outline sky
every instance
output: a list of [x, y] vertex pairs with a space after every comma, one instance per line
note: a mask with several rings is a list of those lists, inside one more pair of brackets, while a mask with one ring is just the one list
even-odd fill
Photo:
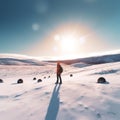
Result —
[[120, 0], [0, 0], [0, 53], [11, 53], [27, 55], [39, 57], [39, 56], [68, 57], [79, 57], [91, 55], [95, 53], [99, 53], [107, 51], [118, 50], [120, 45], [120, 33], [119, 35], [120, 27]]

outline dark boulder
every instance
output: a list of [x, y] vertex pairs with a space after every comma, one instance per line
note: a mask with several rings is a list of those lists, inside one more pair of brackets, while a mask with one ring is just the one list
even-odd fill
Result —
[[73, 74], [70, 74], [70, 77], [73, 77]]
[[47, 77], [50, 78], [50, 76]]
[[4, 80], [0, 79], [0, 83], [3, 83], [3, 81]]
[[38, 83], [43, 81], [40, 79], [39, 78], [37, 82], [38, 82]]
[[18, 79], [17, 83], [19, 84], [23, 83], [23, 80], [22, 79]]
[[104, 77], [100, 77], [99, 79], [98, 77], [97, 83], [106, 83], [106, 79]]
[[36, 80], [36, 77], [34, 77], [33, 80]]

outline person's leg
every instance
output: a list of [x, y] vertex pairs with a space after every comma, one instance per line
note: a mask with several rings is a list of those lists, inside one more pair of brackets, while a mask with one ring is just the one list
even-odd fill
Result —
[[55, 84], [58, 84], [59, 78], [58, 73], [57, 75], [57, 80]]
[[62, 79], [60, 74], [59, 76], [60, 80], [60, 84], [62, 84]]

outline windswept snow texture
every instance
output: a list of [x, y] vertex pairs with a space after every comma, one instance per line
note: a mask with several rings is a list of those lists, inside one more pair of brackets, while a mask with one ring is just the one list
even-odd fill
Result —
[[[0, 83], [0, 120], [120, 120], [120, 62], [106, 63], [107, 64], [88, 65], [82, 66], [78, 63], [69, 65], [62, 64], [64, 71], [62, 75], [63, 85], [55, 85], [56, 79], [56, 73], [55, 75], [56, 67], [55, 63], [40, 62], [41, 66], [36, 66], [30, 65], [32, 66], [20, 65], [0, 65], [0, 76], [4, 83]], [[109, 84], [98, 84], [96, 80], [100, 77], [105, 77], [108, 83]], [[24, 81], [23, 84], [17, 84], [17, 80], [21, 78]], [[37, 83], [38, 78], [43, 80], [41, 81], [43, 82]], [[72, 78], [69, 74], [73, 74]], [[37, 79], [33, 80], [35, 76]]]

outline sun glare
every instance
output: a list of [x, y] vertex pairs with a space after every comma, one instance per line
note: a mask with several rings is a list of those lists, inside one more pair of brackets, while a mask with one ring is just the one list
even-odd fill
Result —
[[76, 43], [75, 45], [76, 39], [75, 41], [75, 36], [71, 35], [65, 35], [61, 36], [61, 47], [63, 51], [63, 52], [67, 52], [65, 51], [70, 52], [75, 50]]
[[71, 31], [70, 33], [66, 32], [68, 33], [57, 34], [54, 36], [54, 40], [56, 41], [60, 48], [59, 49], [64, 53], [76, 53], [77, 49], [81, 46], [83, 46], [86, 41], [86, 37], [85, 36], [81, 36], [78, 34], [73, 34]]
[[84, 26], [77, 24], [66, 24], [68, 25], [63, 25], [59, 27], [55, 31], [52, 38], [54, 39], [54, 46], [57, 46], [53, 48], [54, 52], [59, 53], [61, 54], [59, 55], [69, 55], [73, 56], [74, 55], [81, 54], [82, 52], [85, 48], [84, 49], [85, 44], [87, 44], [88, 35], [90, 31], [88, 29], [86, 26]]
[[68, 58], [66, 57], [72, 58], [77, 56], [81, 56], [85, 55], [85, 54], [89, 47], [88, 45], [91, 41], [90, 35], [91, 35], [92, 30], [90, 30], [86, 27], [81, 25], [75, 24], [67, 24], [60, 26], [54, 29], [53, 32], [52, 32], [45, 37], [42, 42], [35, 44], [33, 49], [35, 50], [31, 52], [35, 52], [35, 55], [37, 50], [39, 54], [39, 50], [41, 47], [42, 53], [41, 51], [41, 55], [55, 56], [59, 57]]
[[86, 38], [87, 37], [83, 36], [79, 38], [81, 39], [79, 41], [82, 46], [86, 41]]
[[54, 37], [54, 38], [56, 41], [60, 40], [60, 37], [57, 33]]

